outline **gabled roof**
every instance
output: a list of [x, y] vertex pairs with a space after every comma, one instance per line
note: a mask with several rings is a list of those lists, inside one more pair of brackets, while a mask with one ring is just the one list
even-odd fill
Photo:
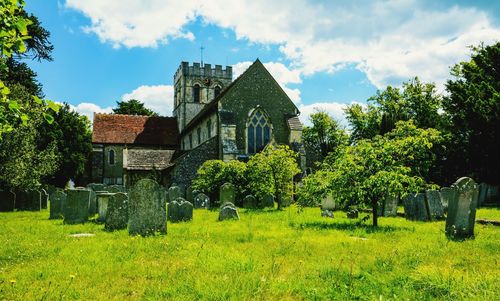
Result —
[[287, 123], [290, 130], [296, 130], [300, 131], [304, 128], [302, 128], [302, 124], [298, 116], [294, 116], [292, 117], [287, 119]]
[[141, 149], [124, 149], [124, 157], [123, 168], [129, 170], [163, 170], [173, 165], [172, 160], [175, 150], [163, 150]]
[[92, 143], [115, 144], [159, 145], [162, 146], [168, 146], [177, 148], [179, 144], [179, 135], [176, 118], [174, 117], [156, 117], [129, 115], [110, 114], [94, 114]]

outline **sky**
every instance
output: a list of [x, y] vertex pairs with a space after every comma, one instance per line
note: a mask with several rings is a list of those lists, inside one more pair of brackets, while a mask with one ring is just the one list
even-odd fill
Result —
[[39, 18], [43, 27], [50, 31], [54, 49], [52, 62], [29, 61], [30, 67], [37, 73], [47, 99], [71, 104], [76, 110], [92, 119], [94, 112], [110, 112], [117, 102], [134, 98], [164, 116], [171, 116], [173, 101], [173, 76], [181, 61], [200, 62], [203, 45], [203, 61], [210, 64], [231, 65], [235, 77], [242, 73], [257, 57], [261, 60], [299, 109], [301, 121], [308, 125], [308, 116], [318, 110], [324, 110], [345, 124], [342, 108], [353, 103], [365, 104], [368, 98], [389, 85], [398, 86], [416, 76], [427, 82], [435, 82], [439, 92], [445, 92], [444, 84], [450, 77], [450, 67], [471, 57], [470, 45], [491, 44], [500, 41], [500, 1], [428, 1], [406, 0], [393, 1], [243, 0], [26, 0], [26, 10]]

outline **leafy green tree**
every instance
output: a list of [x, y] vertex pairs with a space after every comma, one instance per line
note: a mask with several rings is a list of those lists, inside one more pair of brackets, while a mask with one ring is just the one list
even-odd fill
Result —
[[[332, 171], [325, 169], [320, 169], [302, 179], [302, 185], [297, 188], [297, 202], [299, 206], [304, 207], [314, 207], [320, 205], [322, 199], [326, 197], [329, 192], [331, 191], [330, 186], [332, 174]], [[339, 149], [339, 154], [343, 153]]]
[[291, 200], [293, 193], [293, 177], [298, 174], [300, 170], [297, 164], [297, 154], [286, 145], [274, 146], [270, 143], [262, 152], [258, 153], [251, 157], [247, 165], [247, 175], [250, 190], [260, 199], [264, 194], [269, 193], [273, 194], [278, 204], [278, 209], [280, 209], [285, 205], [283, 201], [286, 199]]
[[155, 112], [145, 107], [143, 103], [139, 101], [134, 99], [131, 99], [127, 101], [117, 101], [117, 107], [113, 109], [113, 113], [118, 114], [136, 115], [153, 116], [158, 116], [158, 113]]
[[460, 63], [454, 66], [452, 71], [454, 79], [447, 81], [446, 88], [449, 93], [443, 100], [443, 106], [451, 121], [452, 125], [450, 131], [453, 137], [452, 142], [449, 146], [449, 153], [447, 165], [450, 171], [460, 176], [467, 175], [471, 176], [477, 180], [500, 184], [500, 154], [498, 146], [500, 139], [500, 41], [495, 44], [488, 46], [481, 45], [477, 47], [472, 47], [472, 55], [470, 61]]
[[339, 203], [346, 205], [355, 204], [365, 204], [371, 206], [373, 210], [373, 225], [378, 226], [377, 208], [379, 202], [389, 196], [403, 196], [412, 192], [417, 192], [422, 188], [426, 186], [425, 181], [420, 175], [422, 171], [432, 165], [432, 148], [434, 143], [439, 143], [441, 139], [439, 131], [432, 129], [422, 129], [415, 126], [412, 121], [396, 123], [396, 128], [384, 136], [377, 136], [371, 140], [360, 140], [354, 145], [343, 148], [341, 155], [332, 160], [325, 159], [324, 169], [331, 171], [329, 190], [336, 196]]
[[339, 147], [348, 143], [348, 136], [344, 128], [339, 125], [338, 121], [331, 117], [324, 111], [317, 111], [309, 117], [312, 125], [311, 127], [306, 126], [303, 130], [303, 140], [307, 150], [308, 155], [312, 152], [316, 154], [320, 163], [330, 152], [336, 152]]
[[370, 104], [367, 105], [365, 109], [361, 104], [353, 104], [346, 107], [345, 110], [346, 118], [351, 128], [351, 133], [350, 137], [351, 143], [355, 142], [362, 139], [369, 139], [374, 137], [380, 133], [381, 122], [382, 118], [382, 114], [377, 106]]

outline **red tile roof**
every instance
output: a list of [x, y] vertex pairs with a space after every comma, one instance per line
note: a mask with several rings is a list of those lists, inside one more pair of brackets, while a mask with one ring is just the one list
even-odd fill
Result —
[[94, 114], [92, 143], [122, 144], [153, 145], [169, 146], [178, 148], [179, 144], [179, 134], [176, 119], [175, 117], [156, 117], [129, 115], [109, 114], [98, 114]]

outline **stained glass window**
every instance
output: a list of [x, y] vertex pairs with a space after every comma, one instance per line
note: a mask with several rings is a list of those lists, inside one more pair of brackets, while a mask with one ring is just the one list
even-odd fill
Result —
[[270, 142], [271, 138], [271, 127], [269, 122], [263, 113], [258, 109], [250, 116], [247, 131], [247, 148], [249, 154], [253, 154], [259, 152]]

